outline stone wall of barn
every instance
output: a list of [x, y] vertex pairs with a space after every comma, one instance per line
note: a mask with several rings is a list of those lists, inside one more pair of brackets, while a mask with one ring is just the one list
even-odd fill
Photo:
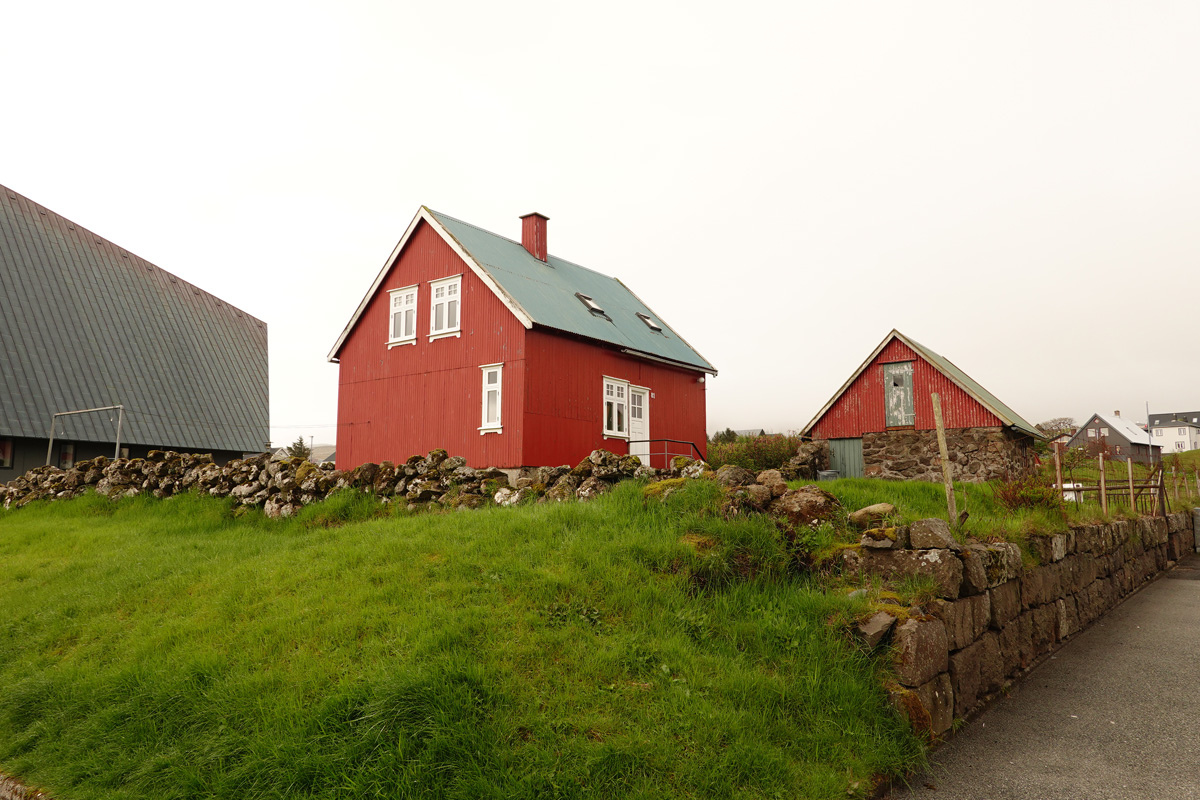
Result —
[[[1026, 438], [1016, 436], [1001, 427], [979, 427], [946, 430], [947, 446], [954, 481], [985, 482], [1023, 474], [1031, 462]], [[936, 430], [893, 429], [881, 432], [865, 432], [862, 437], [864, 477], [900, 480], [943, 481]]]

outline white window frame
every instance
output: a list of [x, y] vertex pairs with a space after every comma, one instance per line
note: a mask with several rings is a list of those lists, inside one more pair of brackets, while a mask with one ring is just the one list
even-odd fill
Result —
[[[417, 324], [419, 293], [419, 284], [406, 287], [389, 290], [388, 348], [404, 345], [415, 345], [417, 337]], [[412, 313], [411, 333], [403, 333], [398, 337], [394, 335], [397, 314]], [[407, 293], [411, 293], [411, 300], [397, 307], [397, 298], [403, 299]]]
[[1108, 437], [1110, 434], [1109, 428], [1105, 427], [1099, 427], [1099, 435], [1102, 437]]
[[[453, 337], [458, 338], [461, 334], [462, 310], [461, 274], [452, 277], [429, 281], [430, 291], [430, 326], [428, 339], [431, 342], [441, 338]], [[452, 326], [447, 323], [449, 304], [455, 301], [455, 324]], [[439, 317], [437, 308], [443, 304], [447, 310], [443, 311], [442, 320], [444, 324], [439, 328], [437, 324]], [[439, 290], [442, 294], [439, 298]]]
[[[481, 425], [478, 430], [481, 436], [490, 433], [502, 433], [503, 384], [503, 363], [481, 365], [482, 380], [481, 401]], [[488, 395], [493, 389], [496, 393], [496, 413], [494, 422], [488, 420]], [[494, 386], [489, 386], [488, 378], [493, 372], [497, 376]]]
[[[602, 391], [602, 425], [604, 438], [629, 439], [629, 389], [630, 385], [628, 381], [607, 376], [603, 376]], [[613, 407], [612, 418], [616, 424], [612, 427], [609, 426], [609, 407], [611, 403]]]
[[1158, 437], [1162, 437], [1164, 434], [1164, 429], [1160, 428], [1156, 428], [1158, 429], [1155, 429], [1155, 436]]
[[1087, 437], [1090, 438], [1095, 438], [1096, 436], [1096, 430], [1088, 427], [1087, 432]]

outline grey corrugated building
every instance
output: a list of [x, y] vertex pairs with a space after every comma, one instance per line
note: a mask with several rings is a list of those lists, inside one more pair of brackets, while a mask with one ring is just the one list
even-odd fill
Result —
[[[115, 405], [124, 406], [121, 443], [131, 457], [156, 449], [211, 453], [219, 461], [266, 449], [269, 436], [267, 324], [7, 188], [0, 185], [0, 483], [46, 462], [52, 414]], [[54, 463], [66, 464], [97, 455], [113, 456], [117, 429], [116, 410], [60, 417], [55, 427]]]

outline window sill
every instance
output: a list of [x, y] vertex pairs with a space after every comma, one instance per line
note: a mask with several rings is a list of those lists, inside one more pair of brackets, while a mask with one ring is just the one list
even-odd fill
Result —
[[494, 433], [501, 434], [503, 430], [502, 426], [498, 427], [480, 427], [479, 429], [480, 435], [484, 435], [490, 433]]
[[389, 350], [395, 347], [407, 345], [416, 345], [416, 338], [411, 339], [399, 340], [393, 340], [388, 342], [387, 347]]
[[627, 434], [614, 433], [610, 432], [605, 432], [603, 436], [604, 439], [616, 439], [624, 441], [628, 441], [629, 437]]
[[439, 339], [450, 338], [459, 338], [461, 334], [460, 329], [455, 331], [444, 332], [428, 335], [428, 341], [431, 342]]

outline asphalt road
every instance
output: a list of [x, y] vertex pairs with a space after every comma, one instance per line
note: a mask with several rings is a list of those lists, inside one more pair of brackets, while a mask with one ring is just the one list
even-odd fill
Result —
[[1135, 800], [1200, 799], [1200, 559], [1192, 555], [1161, 579], [1143, 589], [1073, 639], [931, 755], [931, 772], [911, 779], [910, 789], [894, 790], [884, 796], [890, 800]]

